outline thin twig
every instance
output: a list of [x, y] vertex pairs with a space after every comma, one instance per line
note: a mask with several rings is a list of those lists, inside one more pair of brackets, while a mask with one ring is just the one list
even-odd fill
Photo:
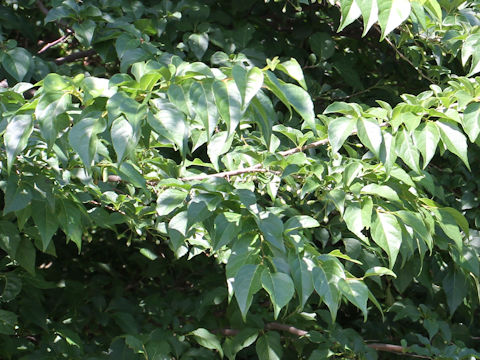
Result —
[[69, 34], [64, 35], [58, 39], [52, 42], [48, 43], [41, 48], [37, 53], [37, 54], [41, 54], [42, 53], [51, 47], [63, 42], [71, 35], [71, 33], [67, 33]]
[[103, 204], [99, 202], [94, 200], [91, 200], [87, 203], [97, 206], [102, 206], [111, 211], [121, 213], [119, 214], [126, 215], [126, 213], [124, 211], [115, 209], [115, 208], [109, 205]]
[[370, 343], [372, 344], [367, 344], [367, 346], [377, 351], [380, 351], [394, 353], [400, 355], [402, 355], [416, 358], [431, 359], [431, 357], [422, 355], [412, 354], [414, 353], [405, 352], [405, 350], [402, 346], [398, 345], [379, 343]]
[[41, 12], [45, 15], [47, 15], [49, 11], [45, 6], [41, 0], [37, 0], [36, 2], [37, 6]]
[[90, 50], [79, 51], [66, 56], [55, 59], [54, 62], [58, 65], [69, 62], [72, 62], [78, 59], [87, 57], [96, 54], [96, 51], [93, 49], [88, 49]]
[[[399, 51], [395, 44], [387, 37], [384, 37], [384, 40], [389, 44], [399, 57], [408, 63], [417, 71], [419, 75], [428, 81], [433, 84], [435, 84], [435, 81], [423, 73], [418, 67], [414, 65], [412, 61], [406, 57], [403, 53]], [[375, 24], [374, 27], [381, 35], [381, 30], [378, 25], [379, 24]]]

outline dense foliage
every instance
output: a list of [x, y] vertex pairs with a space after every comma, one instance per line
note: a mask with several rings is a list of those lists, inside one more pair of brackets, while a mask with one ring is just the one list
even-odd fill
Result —
[[0, 356], [4, 359], [235, 359], [359, 359], [395, 358], [479, 359], [480, 237], [479, 187], [480, 79], [480, 1], [468, 0], [212, 1], [4, 0], [0, 5]]

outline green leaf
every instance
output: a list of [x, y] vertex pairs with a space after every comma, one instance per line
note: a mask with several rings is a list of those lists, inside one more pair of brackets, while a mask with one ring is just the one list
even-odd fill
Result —
[[74, 23], [71, 28], [75, 31], [75, 36], [78, 40], [83, 46], [88, 47], [90, 46], [92, 41], [96, 26], [96, 24], [93, 20], [89, 19], [79, 23]]
[[338, 285], [339, 288], [343, 295], [353, 304], [361, 310], [364, 316], [364, 323], [367, 319], [367, 303], [369, 295], [368, 292], [368, 288], [362, 281], [354, 279], [340, 279]]
[[413, 134], [418, 149], [421, 153], [423, 158], [423, 170], [428, 165], [435, 154], [440, 137], [439, 131], [437, 127], [434, 122], [428, 121], [415, 130]]
[[290, 302], [294, 294], [294, 284], [291, 278], [287, 274], [278, 272], [272, 274], [269, 269], [264, 269], [261, 276], [261, 280], [263, 288], [267, 291], [270, 296], [274, 309], [274, 318], [277, 319], [281, 309]]
[[222, 131], [213, 135], [210, 141], [207, 146], [207, 153], [212, 163], [218, 171], [220, 167], [218, 159], [222, 155], [228, 152], [231, 146], [233, 140], [233, 136], [229, 136], [228, 131]]
[[443, 18], [441, 6], [439, 4], [437, 0], [426, 0], [424, 4], [424, 6], [429, 12], [431, 14], [436, 17], [439, 22], [442, 22], [442, 18]]
[[180, 86], [176, 84], [171, 84], [168, 89], [167, 94], [170, 101], [172, 103], [176, 106], [176, 108], [183, 112], [186, 115], [190, 115], [191, 111], [187, 100], [187, 96], [184, 89]]
[[7, 169], [9, 173], [12, 166], [17, 157], [25, 148], [27, 144], [29, 138], [33, 130], [33, 121], [31, 115], [16, 115], [10, 119], [6, 127], [4, 135], [4, 142], [7, 155]]
[[312, 50], [320, 59], [325, 60], [331, 57], [335, 52], [335, 42], [332, 38], [328, 33], [318, 32], [311, 35], [308, 39], [310, 46]]
[[284, 225], [282, 221], [279, 217], [272, 213], [268, 212], [264, 212], [260, 214], [260, 217], [256, 218], [256, 221], [260, 230], [267, 241], [270, 244], [277, 249], [285, 253], [285, 249], [283, 237]]
[[358, 6], [355, 0], [343, 0], [340, 2], [341, 8], [341, 15], [342, 13], [340, 24], [338, 29], [337, 32], [341, 31], [347, 26], [357, 19], [361, 14], [360, 8]]
[[345, 170], [343, 173], [343, 182], [345, 186], [349, 187], [352, 183], [354, 180], [358, 178], [363, 168], [363, 166], [361, 162], [352, 162], [346, 166]]
[[240, 224], [241, 215], [239, 214], [228, 212], [217, 214], [214, 222], [214, 226], [213, 247], [214, 251], [218, 250], [222, 247], [229, 244], [230, 242], [234, 240], [241, 229]]
[[9, 272], [4, 274], [5, 284], [2, 292], [0, 296], [0, 300], [4, 302], [8, 302], [15, 299], [21, 291], [22, 287], [22, 281], [18, 275], [14, 272]]
[[386, 174], [390, 174], [395, 163], [397, 158], [396, 147], [396, 137], [392, 136], [390, 132], [385, 131], [383, 134], [383, 142], [380, 150], [379, 159], [384, 163]]
[[184, 243], [186, 238], [188, 222], [188, 211], [182, 211], [175, 215], [170, 221], [168, 225], [168, 234], [170, 238], [170, 242], [171, 246], [176, 253]]
[[[281, 63], [277, 65], [276, 69], [277, 69], [283, 72], [289, 76], [294, 79], [301, 85], [304, 90], [307, 90], [307, 85], [306, 85], [302, 69], [296, 59], [292, 58], [289, 60]], [[263, 73], [262, 75], [262, 83], [263, 81]]]
[[224, 353], [225, 351], [225, 356], [229, 358], [230, 360], [234, 360], [237, 353], [241, 350], [249, 346], [254, 343], [257, 338], [259, 333], [259, 329], [249, 328], [242, 328], [238, 333], [232, 340], [226, 339], [223, 345]]
[[184, 141], [187, 131], [187, 126], [184, 114], [171, 104], [162, 104], [161, 109], [156, 113], [149, 112], [147, 119], [148, 123], [156, 133], [164, 137], [176, 145], [182, 154], [184, 153]]
[[303, 258], [297, 254], [290, 258], [289, 261], [290, 269], [292, 277], [298, 297], [299, 297], [300, 307], [303, 308], [313, 291], [313, 281], [311, 267], [311, 261], [307, 262], [308, 259]]
[[468, 236], [469, 238], [469, 224], [467, 220], [464, 215], [454, 208], [450, 207], [442, 207], [444, 208], [440, 208], [437, 210], [441, 213], [447, 213], [452, 217], [456, 220], [455, 221], [461, 228], [464, 232], [467, 238]]
[[382, 133], [377, 121], [372, 119], [366, 118], [359, 118], [357, 121], [357, 134], [362, 143], [376, 156], [379, 157], [381, 145], [383, 140]]
[[60, 225], [62, 229], [69, 239], [71, 239], [77, 246], [79, 252], [81, 251], [83, 230], [81, 225], [82, 213], [78, 206], [74, 203], [68, 200], [62, 201], [56, 201], [57, 207], [56, 215]]
[[472, 143], [476, 141], [480, 132], [480, 103], [475, 102], [467, 105], [466, 109], [464, 110], [464, 114], [462, 122], [462, 125], [469, 138]]
[[405, 128], [398, 132], [396, 138], [397, 154], [410, 168], [420, 174], [419, 159], [419, 153], [417, 148], [413, 142], [412, 138]]
[[8, 177], [7, 184], [5, 191], [4, 205], [3, 214], [5, 215], [11, 212], [18, 211], [23, 209], [28, 206], [32, 198], [32, 193], [30, 189], [22, 186], [17, 175], [13, 174]]
[[212, 87], [218, 112], [227, 126], [227, 132], [229, 136], [234, 133], [240, 122], [241, 117], [243, 113], [242, 108], [242, 99], [239, 91], [234, 81], [225, 81], [215, 80]]
[[203, 328], [198, 328], [190, 333], [198, 343], [200, 345], [206, 348], [214, 350], [217, 350], [222, 358], [223, 358], [223, 352], [220, 341], [219, 340], [215, 335], [211, 333], [207, 330]]
[[[118, 92], [110, 97], [107, 102], [106, 106], [108, 113], [108, 117], [110, 121], [118, 118], [123, 114], [131, 124], [134, 129], [136, 129], [139, 123], [144, 119], [146, 112], [145, 106], [140, 104], [132, 98], [128, 96], [125, 92]], [[161, 109], [162, 103], [154, 102], [155, 107]]]
[[308, 126], [316, 133], [315, 121], [315, 117], [313, 103], [308, 93], [300, 87], [289, 83], [285, 83], [281, 88], [287, 99], [289, 103], [297, 112], [303, 119]]
[[372, 183], [365, 186], [361, 189], [361, 193], [379, 196], [392, 201], [401, 203], [401, 201], [397, 193], [390, 187], [386, 185], [380, 185]]
[[61, 92], [45, 92], [40, 98], [36, 108], [35, 109], [35, 116], [40, 126], [40, 130], [43, 137], [47, 142], [49, 146], [52, 146], [60, 130], [68, 125], [68, 122], [62, 126], [58, 118], [61, 114], [65, 113], [68, 107], [71, 103], [71, 95]]
[[97, 135], [105, 130], [106, 124], [104, 118], [90, 117], [87, 115], [75, 124], [70, 131], [68, 135], [69, 141], [73, 149], [80, 157], [87, 170], [90, 170], [94, 156], [96, 154], [98, 142]]
[[341, 215], [343, 215], [344, 211], [344, 206], [346, 197], [346, 193], [343, 190], [339, 189], [332, 189], [334, 190], [330, 190], [327, 194], [327, 198], [331, 201], [332, 201], [336, 208], [337, 208]]
[[194, 82], [190, 88], [189, 97], [195, 111], [197, 115], [201, 120], [206, 130], [207, 134], [207, 138], [210, 139], [211, 134], [213, 133], [218, 122], [218, 115], [217, 110], [213, 101], [213, 96], [211, 82]]
[[272, 126], [276, 121], [277, 115], [275, 111], [272, 103], [270, 99], [261, 91], [259, 91], [256, 97], [253, 98], [251, 102], [253, 106], [254, 112], [256, 114], [255, 119], [259, 125], [260, 128], [267, 147], [270, 151], [272, 131]]
[[130, 162], [123, 162], [118, 168], [118, 172], [121, 178], [127, 182], [131, 183], [134, 187], [146, 189], [146, 181], [144, 177], [141, 173], [139, 168]]
[[360, 261], [353, 259], [347, 255], [342, 253], [339, 249], [335, 249], [328, 253], [328, 255], [333, 256], [337, 258], [343, 259], [359, 265], [363, 265], [362, 264]]
[[54, 213], [50, 208], [47, 202], [43, 201], [32, 201], [32, 216], [36, 226], [39, 232], [42, 241], [43, 251], [45, 252], [49, 246], [51, 240], [53, 236], [56, 232], [58, 228], [58, 224], [57, 219]]
[[190, 49], [198, 60], [201, 60], [207, 49], [209, 44], [209, 37], [207, 33], [202, 33], [200, 34], [191, 34], [188, 38], [187, 43]]
[[133, 150], [134, 145], [134, 131], [132, 126], [122, 115], [112, 123], [111, 132], [112, 143], [115, 151], [117, 155], [117, 161], [118, 163], [122, 162], [125, 156]]
[[157, 200], [156, 211], [158, 216], [163, 216], [167, 215], [177, 208], [181, 207], [183, 205], [184, 201], [188, 194], [188, 192], [173, 188], [169, 188], [164, 191], [158, 195]]
[[262, 267], [258, 265], [250, 264], [244, 264], [239, 270], [234, 279], [233, 286], [233, 290], [242, 315], [243, 320], [246, 321], [246, 316], [249, 309], [251, 305], [253, 299], [253, 295], [260, 290], [262, 286], [261, 281]]
[[371, 233], [374, 242], [378, 245], [387, 253], [389, 260], [389, 266], [391, 270], [395, 263], [402, 241], [402, 235], [400, 226], [395, 216], [389, 213], [380, 212], [377, 210], [374, 214], [374, 218]]
[[13, 224], [11, 222], [7, 221], [0, 220], [0, 248], [4, 250], [14, 260], [19, 244], [20, 246], [21, 239], [18, 228]]
[[317, 220], [309, 216], [305, 215], [298, 215], [290, 218], [285, 222], [284, 229], [285, 227], [285, 232], [288, 232], [297, 229], [312, 228], [320, 226], [320, 225]]
[[363, 20], [363, 25], [364, 29], [362, 35], [363, 38], [372, 26], [377, 22], [378, 18], [378, 7], [377, 0], [355, 0], [357, 4], [360, 9]]
[[328, 125], [328, 136], [333, 152], [337, 152], [342, 146], [345, 141], [352, 133], [355, 129], [356, 125], [356, 119], [349, 118], [345, 117], [340, 117], [331, 121]]
[[469, 170], [471, 169], [468, 162], [467, 147], [467, 143], [465, 135], [455, 126], [438, 120], [435, 124], [436, 124], [440, 132], [440, 136], [447, 149], [459, 157], [464, 163]]
[[312, 271], [314, 288], [317, 293], [330, 310], [332, 321], [335, 321], [336, 315], [338, 310], [340, 299], [340, 294], [337, 285], [341, 278], [345, 278], [343, 267], [337, 259], [327, 258], [325, 260], [320, 262]]
[[356, 202], [348, 204], [345, 210], [343, 217], [348, 229], [362, 240], [366, 240], [365, 236], [362, 232], [364, 226], [362, 218], [362, 212], [361, 205]]
[[29, 239], [22, 237], [16, 251], [15, 256], [15, 260], [26, 270], [33, 275], [35, 274], [35, 267], [36, 251], [32, 243]]
[[423, 240], [431, 251], [433, 244], [433, 240], [424, 222], [422, 217], [417, 213], [405, 210], [401, 210], [393, 213], [402, 220], [404, 224], [412, 228], [414, 231], [417, 237]]
[[235, 65], [232, 69], [232, 74], [241, 96], [242, 100], [242, 109], [246, 108], [252, 99], [260, 90], [263, 84], [264, 77], [263, 73], [259, 68], [255, 67], [251, 68], [248, 72], [242, 67], [239, 65]]
[[378, 21], [382, 30], [381, 33], [381, 41], [391, 32], [405, 21], [409, 17], [411, 9], [410, 2], [409, 0], [383, 0], [378, 3], [379, 12], [378, 17]]
[[259, 360], [281, 360], [283, 353], [282, 346], [280, 340], [280, 335], [276, 332], [270, 332], [272, 331], [266, 333], [257, 340], [256, 345], [256, 350]]
[[366, 271], [363, 277], [364, 278], [372, 276], [381, 276], [388, 275], [393, 277], [396, 278], [397, 276], [394, 272], [387, 268], [379, 266], [376, 266], [371, 268]]
[[371, 220], [373, 207], [373, 202], [371, 198], [372, 197], [363, 197], [362, 200], [362, 222], [366, 229], [369, 229], [371, 224]]
[[442, 283], [444, 292], [446, 296], [449, 309], [452, 316], [456, 310], [463, 300], [467, 295], [468, 288], [467, 285], [467, 281], [464, 275], [460, 271], [456, 270], [450, 270], [444, 278]]
[[16, 47], [4, 53], [1, 59], [1, 64], [7, 73], [12, 76], [15, 80], [19, 82], [25, 79], [26, 76], [32, 63], [32, 57], [30, 53], [26, 50], [22, 48]]
[[454, 241], [459, 251], [463, 251], [463, 237], [459, 229], [456, 217], [451, 213], [442, 208], [430, 208], [433, 212], [438, 221], [437, 223], [448, 237]]
[[18, 318], [16, 314], [12, 312], [4, 310], [0, 310], [0, 334], [7, 335], [15, 335], [15, 328], [17, 324]]

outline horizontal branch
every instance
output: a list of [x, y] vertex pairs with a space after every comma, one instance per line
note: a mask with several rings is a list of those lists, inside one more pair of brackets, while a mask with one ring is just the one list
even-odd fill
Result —
[[[383, 343], [369, 343], [371, 344], [366, 344], [366, 346], [377, 351], [387, 352], [416, 358], [430, 359], [430, 357], [411, 353], [407, 352], [402, 346], [398, 345]], [[298, 337], [300, 337], [308, 335], [308, 331], [301, 329], [295, 327], [290, 325], [276, 322], [270, 322], [265, 325], [265, 330], [277, 330], [287, 332]], [[240, 331], [236, 329], [227, 328], [223, 328], [212, 332], [221, 334], [224, 336], [236, 336]]]
[[422, 355], [412, 354], [414, 353], [405, 352], [404, 348], [402, 346], [398, 345], [379, 343], [369, 343], [371, 344], [367, 344], [367, 346], [377, 351], [380, 351], [394, 353], [399, 355], [403, 355], [416, 358], [431, 359], [431, 357]]
[[79, 51], [66, 56], [55, 59], [54, 62], [58, 65], [64, 64], [65, 63], [72, 62], [78, 59], [87, 57], [96, 54], [96, 51], [93, 49], [88, 49], [90, 50]]
[[204, 174], [198, 175], [182, 178], [179, 180], [186, 181], [195, 181], [204, 180], [210, 178], [227, 178], [231, 176], [234, 176], [242, 174], [249, 173], [268, 172], [268, 170], [261, 167], [261, 163], [253, 166], [246, 168], [223, 172], [211, 174]]
[[266, 329], [273, 330], [277, 330], [284, 331], [297, 336], [300, 337], [308, 335], [308, 331], [296, 328], [296, 327], [289, 325], [280, 323], [272, 322], [271, 322], [266, 324]]

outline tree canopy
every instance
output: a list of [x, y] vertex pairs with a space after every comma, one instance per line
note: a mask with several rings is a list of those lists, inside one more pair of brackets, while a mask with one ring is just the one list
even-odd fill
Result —
[[480, 77], [480, 0], [336, 0], [214, 1], [5, 0], [0, 5], [0, 353], [2, 359], [261, 359], [388, 359], [395, 358], [479, 359], [480, 227], [479, 194]]

